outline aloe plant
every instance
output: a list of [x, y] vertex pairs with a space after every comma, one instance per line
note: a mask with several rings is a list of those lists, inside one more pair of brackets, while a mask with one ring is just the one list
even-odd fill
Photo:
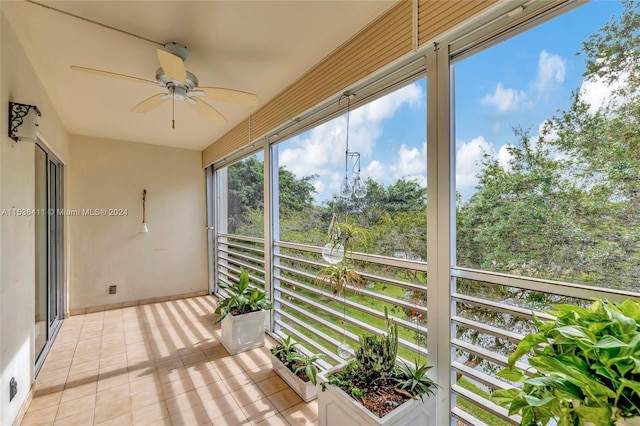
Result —
[[307, 355], [296, 347], [298, 343], [293, 341], [289, 335], [278, 339], [278, 344], [274, 346], [270, 349], [271, 353], [277, 358], [290, 370], [295, 374], [299, 376], [303, 371], [314, 386], [317, 384], [317, 378], [318, 368], [316, 363], [320, 358], [322, 354], [315, 354]]
[[427, 376], [427, 372], [433, 367], [426, 364], [426, 362], [422, 362], [417, 357], [413, 365], [404, 361], [396, 365], [395, 375], [397, 376], [397, 381], [400, 388], [405, 390], [415, 397], [419, 396], [422, 400], [425, 395], [430, 396], [434, 395], [437, 385], [432, 379]]
[[[518, 413], [522, 416], [522, 424], [546, 425], [553, 419], [559, 425], [582, 425], [586, 421], [599, 425], [612, 425], [621, 418], [630, 418], [640, 415], [640, 304], [629, 299], [619, 304], [598, 299], [588, 309], [572, 305], [554, 305], [555, 311], [548, 311], [556, 319], [543, 321], [534, 316], [534, 322], [539, 332], [527, 335], [509, 358], [507, 368], [498, 373], [502, 378], [521, 383], [523, 387], [497, 391], [492, 395], [495, 402], [509, 408], [510, 415]], [[535, 372], [527, 376], [524, 371], [516, 367], [516, 362], [526, 356], [530, 366], [535, 368]]]

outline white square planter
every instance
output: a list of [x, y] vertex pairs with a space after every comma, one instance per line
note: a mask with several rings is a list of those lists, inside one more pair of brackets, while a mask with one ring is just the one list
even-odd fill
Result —
[[[318, 426], [348, 425], [353, 426], [376, 425], [413, 425], [427, 426], [435, 424], [435, 397], [407, 401], [380, 419], [336, 386], [326, 383], [326, 390], [318, 392]], [[327, 382], [327, 374], [343, 369], [346, 364], [341, 364], [327, 371], [318, 374], [318, 383]]]
[[318, 397], [318, 387], [309, 382], [305, 382], [290, 370], [276, 357], [270, 353], [270, 356], [273, 370], [304, 400], [306, 403]]
[[247, 350], [259, 347], [264, 346], [264, 335], [265, 311], [262, 310], [250, 313], [234, 316], [229, 313], [221, 323], [221, 342], [228, 352], [233, 355]]

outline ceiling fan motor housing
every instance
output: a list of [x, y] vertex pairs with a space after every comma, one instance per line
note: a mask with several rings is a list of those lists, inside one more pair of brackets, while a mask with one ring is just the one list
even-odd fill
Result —
[[[163, 86], [168, 88], [173, 87], [180, 87], [180, 85], [175, 83], [173, 80], [169, 79], [161, 67], [156, 70], [156, 80]], [[198, 85], [198, 81], [197, 77], [193, 74], [187, 70], [186, 75], [186, 80], [184, 86], [187, 92], [193, 91]]]

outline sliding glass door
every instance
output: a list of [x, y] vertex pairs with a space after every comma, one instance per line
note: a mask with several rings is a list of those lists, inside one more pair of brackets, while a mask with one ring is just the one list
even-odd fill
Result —
[[62, 281], [63, 277], [62, 262], [62, 237], [63, 215], [61, 211], [63, 207], [62, 186], [62, 164], [46, 147], [40, 144], [35, 145], [35, 207], [34, 211], [35, 233], [35, 290], [34, 347], [36, 359], [36, 375], [42, 365], [54, 337], [58, 330], [63, 318], [62, 293]]

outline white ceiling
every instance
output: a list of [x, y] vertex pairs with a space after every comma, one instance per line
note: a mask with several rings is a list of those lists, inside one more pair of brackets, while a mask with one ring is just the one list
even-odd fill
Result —
[[175, 102], [176, 129], [171, 129], [172, 104], [168, 102], [145, 114], [130, 112], [131, 107], [161, 91], [158, 87], [69, 70], [71, 65], [93, 68], [154, 80], [157, 67], [156, 44], [24, 1], [2, 1], [2, 10], [21, 43], [62, 120], [70, 133], [192, 149], [203, 149], [280, 92], [315, 64], [389, 8], [396, 0], [320, 1], [99, 1], [47, 1], [43, 3], [72, 14], [161, 43], [173, 41], [186, 45], [190, 51], [186, 68], [196, 75], [201, 86], [223, 87], [257, 93], [260, 106], [243, 106], [206, 99], [229, 120], [226, 125], [215, 125], [181, 102]]

